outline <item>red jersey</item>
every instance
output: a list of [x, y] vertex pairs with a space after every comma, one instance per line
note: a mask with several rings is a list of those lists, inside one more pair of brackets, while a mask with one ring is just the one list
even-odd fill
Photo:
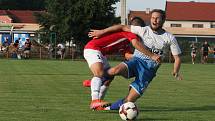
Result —
[[87, 44], [84, 49], [89, 49], [98, 50], [102, 52], [102, 54], [112, 54], [116, 52], [118, 52], [122, 50], [128, 50], [129, 46], [129, 42], [130, 44], [131, 40], [136, 39], [138, 40], [137, 36], [134, 34], [130, 32], [115, 32], [117, 33], [112, 33], [108, 35], [106, 35], [100, 38], [94, 39], [93, 39], [87, 43]]

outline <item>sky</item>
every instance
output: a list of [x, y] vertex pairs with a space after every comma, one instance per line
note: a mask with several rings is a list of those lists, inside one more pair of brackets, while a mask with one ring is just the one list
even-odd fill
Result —
[[[147, 7], [148, 8], [153, 9], [155, 8], [158, 9], [162, 9], [164, 10], [165, 8], [166, 0], [126, 0], [127, 4], [126, 2], [127, 6], [127, 14], [129, 10], [145, 11]], [[197, 2], [215, 2], [215, 0], [167, 0], [169, 1], [184, 2], [194, 1]], [[120, 3], [117, 3], [116, 6], [117, 7], [116, 11], [116, 15], [119, 16], [120, 14]]]

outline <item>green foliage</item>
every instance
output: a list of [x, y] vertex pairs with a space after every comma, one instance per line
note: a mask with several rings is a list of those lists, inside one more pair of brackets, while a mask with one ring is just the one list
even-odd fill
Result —
[[0, 7], [1, 5], [0, 9], [3, 10], [44, 10], [45, 8], [44, 0], [0, 0]]
[[74, 43], [83, 46], [89, 39], [87, 36], [88, 31], [92, 28], [97, 29], [106, 27], [111, 25], [115, 23], [119, 23], [119, 18], [116, 18], [114, 12], [115, 14], [115, 8], [111, 6], [120, 0], [65, 0], [46, 0], [46, 5], [47, 13], [46, 13], [42, 15], [37, 15], [39, 21], [42, 26], [44, 27], [42, 31], [44, 31], [48, 33], [45, 34], [49, 34], [48, 31], [49, 31], [50, 27], [54, 25], [53, 29], [52, 31], [56, 33], [57, 33], [57, 41], [60, 42], [70, 41], [72, 37]]

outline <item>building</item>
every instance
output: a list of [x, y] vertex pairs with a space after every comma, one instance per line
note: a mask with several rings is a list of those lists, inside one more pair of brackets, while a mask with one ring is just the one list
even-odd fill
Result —
[[36, 19], [34, 15], [35, 12], [39, 12], [41, 11], [16, 10], [0, 10], [0, 44], [3, 43], [6, 38], [8, 38], [10, 43], [11, 42], [12, 42], [19, 38], [21, 38], [21, 43], [25, 43], [23, 42], [27, 39], [26, 38], [38, 39], [37, 36], [36, 31], [40, 29], [40, 25], [36, 22]]
[[207, 39], [208, 40], [214, 40], [215, 38], [215, 3], [195, 2], [175, 2], [167, 1], [166, 4], [166, 15], [167, 17], [164, 26], [166, 30], [172, 33], [177, 37], [185, 38], [183, 37], [190, 38], [190, 40], [196, 39], [195, 40], [195, 41]]
[[[166, 21], [164, 24], [164, 28], [168, 31], [172, 33], [180, 40], [185, 40], [196, 41], [196, 42], [205, 40], [214, 41], [215, 39], [215, 3], [197, 2], [177, 2], [167, 1], [165, 10], [166, 12]], [[150, 15], [149, 9], [145, 10], [147, 11], [130, 11], [128, 15], [128, 19], [130, 19], [135, 16], [139, 16], [140, 17], [148, 23], [149, 23]]]
[[[139, 17], [143, 19], [145, 21], [146, 25], [149, 25], [150, 21], [150, 15], [151, 17], [150, 10], [148, 7], [146, 11], [129, 11], [128, 18], [128, 22], [129, 22], [131, 21], [133, 17]], [[131, 23], [129, 23], [127, 23], [129, 24]]]

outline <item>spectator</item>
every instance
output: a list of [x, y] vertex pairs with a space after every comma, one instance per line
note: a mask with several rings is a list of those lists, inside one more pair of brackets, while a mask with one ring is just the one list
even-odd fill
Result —
[[25, 59], [29, 59], [30, 57], [31, 46], [32, 44], [29, 38], [26, 38], [26, 40], [24, 46], [24, 57]]
[[208, 59], [208, 53], [210, 50], [210, 46], [206, 40], [202, 46], [202, 50], [201, 48], [203, 59], [202, 57], [202, 62], [203, 64], [207, 63]]
[[51, 60], [53, 58], [53, 54], [54, 48], [53, 50], [52, 44], [49, 43], [46, 47], [48, 50], [48, 55]]
[[19, 39], [15, 40], [15, 43], [13, 44], [15, 48], [17, 48], [18, 50], [19, 46], [19, 42], [21, 38], [17, 38]]
[[20, 38], [16, 39], [18, 40], [15, 40], [15, 42], [10, 44], [11, 52], [12, 56], [11, 54], [12, 58], [17, 58], [18, 50], [19, 46], [19, 42]]
[[214, 62], [215, 64], [215, 44], [213, 48], [213, 53], [214, 55], [213, 54]]
[[192, 64], [195, 64], [195, 60], [197, 51], [197, 48], [193, 42], [190, 46], [191, 48], [191, 54], [192, 60]]
[[57, 46], [57, 51], [58, 49], [57, 54], [58, 55], [60, 55], [60, 58], [61, 60], [64, 59], [65, 50], [65, 46], [63, 44], [59, 43]]
[[8, 58], [9, 52], [9, 42], [8, 38], [6, 38], [2, 46], [4, 47], [2, 48], [5, 53], [7, 58]]

